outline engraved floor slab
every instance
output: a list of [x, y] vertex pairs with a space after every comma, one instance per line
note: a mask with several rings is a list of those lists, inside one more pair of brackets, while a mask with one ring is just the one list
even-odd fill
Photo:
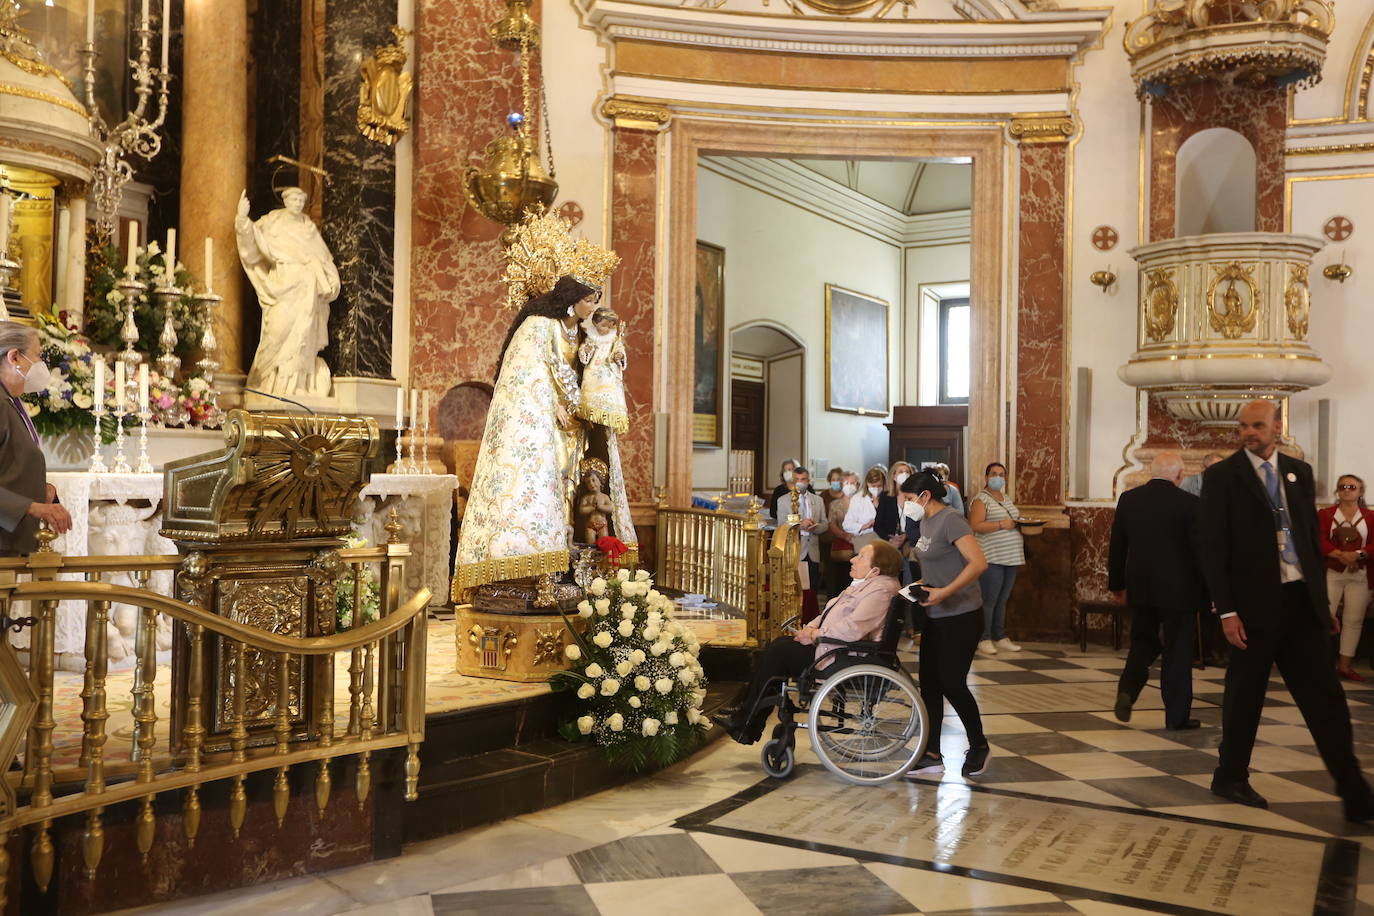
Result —
[[1178, 913], [1264, 913], [1269, 916], [1348, 912], [1360, 847], [1350, 841], [1091, 805], [955, 784], [914, 782], [876, 788], [843, 785], [818, 767], [804, 767], [788, 782], [766, 781], [679, 821], [676, 826], [895, 864], [927, 868], [1091, 898]]
[[[1116, 684], [1111, 682], [1095, 683], [1052, 683], [980, 685], [972, 688], [983, 715], [1030, 713], [1074, 712], [1108, 710], [1113, 707], [1116, 695]], [[1136, 709], [1162, 709], [1162, 702], [1157, 691], [1142, 693], [1136, 704]]]

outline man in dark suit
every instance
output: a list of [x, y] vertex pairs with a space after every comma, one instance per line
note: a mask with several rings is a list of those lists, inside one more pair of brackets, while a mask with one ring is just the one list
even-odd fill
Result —
[[1206, 591], [1200, 563], [1197, 520], [1199, 498], [1180, 489], [1184, 467], [1181, 455], [1173, 450], [1159, 453], [1150, 465], [1151, 481], [1121, 494], [1113, 522], [1108, 563], [1108, 587], [1119, 602], [1128, 602], [1132, 613], [1131, 645], [1119, 682], [1115, 711], [1118, 720], [1129, 721], [1132, 707], [1148, 679], [1150, 665], [1163, 654], [1160, 683], [1167, 728], [1177, 730], [1198, 728], [1199, 720], [1191, 718], [1193, 637], [1197, 612], [1206, 606]]
[[1276, 663], [1344, 803], [1345, 819], [1355, 822], [1374, 822], [1374, 798], [1353, 751], [1349, 709], [1337, 678], [1329, 634], [1339, 631], [1339, 621], [1329, 612], [1315, 503], [1315, 486], [1310, 465], [1277, 452], [1277, 406], [1270, 401], [1250, 401], [1238, 416], [1242, 449], [1205, 471], [1200, 510], [1200, 534], [1207, 585], [1227, 641], [1232, 645], [1224, 692], [1219, 762], [1210, 789], [1219, 797], [1258, 808], [1268, 804], [1249, 784], [1249, 765], [1271, 668]]

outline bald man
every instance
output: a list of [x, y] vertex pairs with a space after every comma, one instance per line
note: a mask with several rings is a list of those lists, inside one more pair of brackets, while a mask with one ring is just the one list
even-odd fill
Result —
[[1192, 691], [1191, 664], [1196, 615], [1207, 603], [1198, 542], [1198, 498], [1180, 489], [1185, 464], [1177, 451], [1160, 452], [1150, 465], [1151, 481], [1121, 494], [1113, 521], [1108, 562], [1108, 586], [1117, 601], [1129, 604], [1132, 615], [1130, 650], [1119, 681], [1115, 712], [1118, 720], [1129, 721], [1133, 706], [1149, 677], [1149, 667], [1162, 655], [1160, 687], [1165, 709], [1165, 727], [1172, 730], [1197, 729], [1200, 720], [1191, 717]]
[[1200, 538], [1208, 590], [1231, 650], [1224, 691], [1219, 761], [1211, 786], [1213, 794], [1237, 803], [1264, 808], [1268, 803], [1249, 783], [1249, 765], [1270, 674], [1275, 663], [1304, 719], [1343, 802], [1346, 820], [1361, 823], [1374, 822], [1374, 798], [1353, 751], [1349, 708], [1336, 674], [1330, 635], [1339, 631], [1339, 623], [1329, 610], [1315, 504], [1316, 494], [1311, 466], [1278, 452], [1278, 412], [1275, 403], [1261, 400], [1247, 403], [1239, 414], [1238, 431], [1242, 449], [1205, 471], [1200, 505]]

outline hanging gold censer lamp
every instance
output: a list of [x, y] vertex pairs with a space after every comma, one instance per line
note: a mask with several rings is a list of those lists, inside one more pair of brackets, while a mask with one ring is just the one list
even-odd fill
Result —
[[464, 190], [471, 205], [484, 216], [508, 227], [502, 235], [502, 244], [509, 244], [512, 227], [528, 217], [541, 215], [548, 209], [558, 192], [548, 124], [546, 99], [541, 81], [538, 115], [542, 124], [548, 160], [547, 171], [541, 162], [538, 136], [532, 130], [534, 107], [530, 71], [530, 56], [539, 49], [539, 27], [528, 14], [529, 0], [507, 0], [507, 15], [490, 27], [489, 33], [498, 46], [518, 53], [521, 82], [521, 110], [508, 114], [506, 120], [511, 132], [490, 141], [485, 148], [485, 165], [469, 166], [464, 172]]

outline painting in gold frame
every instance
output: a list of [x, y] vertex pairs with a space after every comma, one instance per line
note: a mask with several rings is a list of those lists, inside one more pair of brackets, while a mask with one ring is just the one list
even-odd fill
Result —
[[722, 446], [722, 413], [724, 333], [724, 248], [698, 240], [696, 255], [694, 334], [693, 438], [695, 447], [718, 448]]
[[825, 284], [825, 386], [827, 411], [886, 417], [889, 411], [889, 302], [832, 284]]

